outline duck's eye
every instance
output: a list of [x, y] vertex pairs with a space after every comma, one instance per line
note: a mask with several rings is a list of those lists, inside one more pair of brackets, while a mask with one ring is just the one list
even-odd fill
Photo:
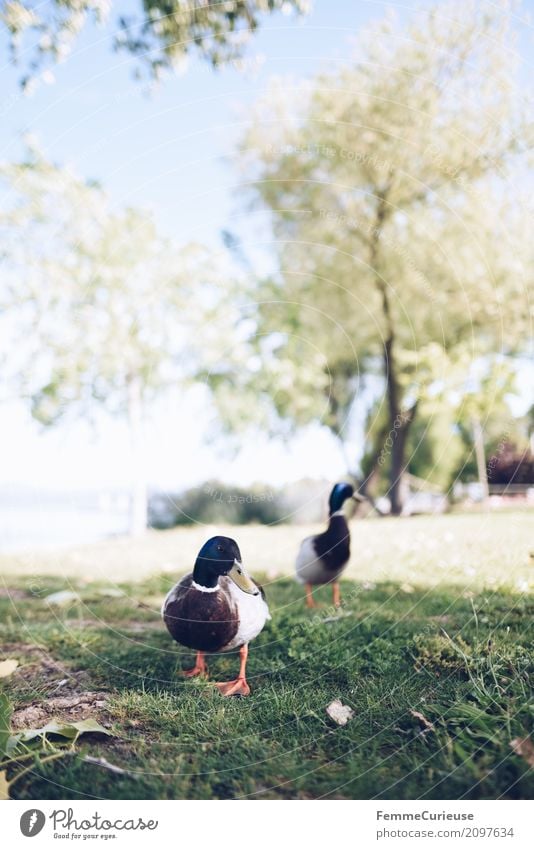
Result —
[[218, 545], [217, 548], [217, 550], [221, 552], [223, 551], [223, 547], [222, 545]]

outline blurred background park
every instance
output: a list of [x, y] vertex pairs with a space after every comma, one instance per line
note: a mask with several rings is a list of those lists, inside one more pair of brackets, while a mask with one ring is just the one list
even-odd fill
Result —
[[101, 0], [43, 4], [2, 2], [1, 203], [1, 305], [2, 433], [0, 547], [6, 552], [83, 543], [181, 525], [310, 523], [323, 520], [328, 489], [336, 478], [353, 479], [367, 499], [360, 516], [531, 509], [534, 504], [534, 371], [532, 359], [532, 235], [531, 4], [429, 3], [418, 9], [393, 2], [289, 2], [174, 5], [174, 14], [163, 17], [161, 4]]

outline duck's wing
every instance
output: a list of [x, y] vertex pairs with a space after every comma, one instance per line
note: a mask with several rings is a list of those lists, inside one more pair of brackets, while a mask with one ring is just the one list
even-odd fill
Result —
[[237, 617], [237, 631], [231, 641], [225, 646], [224, 651], [234, 649], [250, 642], [260, 633], [264, 626], [271, 618], [263, 589], [253, 580], [254, 585], [261, 591], [256, 594], [243, 592], [229, 577], [222, 577], [219, 582], [235, 606]]
[[296, 559], [295, 568], [297, 580], [302, 583], [313, 583], [317, 578], [319, 572], [322, 572], [322, 568], [317, 550], [315, 545], [316, 541], [316, 536], [309, 536], [302, 541]]
[[329, 525], [326, 531], [316, 536], [314, 540], [314, 548], [318, 557], [326, 570], [330, 574], [341, 571], [347, 563], [350, 557], [350, 531], [346, 520], [344, 516], [334, 516], [330, 518]]
[[251, 579], [254, 585], [259, 589], [262, 599], [266, 602], [268, 601], [267, 600], [265, 592], [262, 586], [253, 578]]
[[164, 619], [165, 616], [165, 612], [168, 605], [181, 600], [190, 588], [192, 583], [193, 578], [193, 574], [189, 574], [184, 577], [170, 589], [163, 601], [161, 608], [161, 614]]
[[266, 594], [262, 586], [256, 581], [253, 578], [252, 580], [255, 585], [259, 589], [261, 598], [265, 605], [267, 610], [266, 617], [267, 621], [270, 621], [272, 617], [271, 616], [269, 611], [267, 599]]

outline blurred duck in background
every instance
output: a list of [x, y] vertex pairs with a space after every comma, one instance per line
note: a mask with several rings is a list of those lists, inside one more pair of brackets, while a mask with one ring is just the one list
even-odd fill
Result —
[[353, 487], [347, 483], [339, 482], [333, 487], [329, 499], [329, 517], [328, 526], [325, 532], [305, 538], [302, 542], [296, 560], [296, 580], [305, 585], [307, 606], [312, 608], [317, 606], [313, 596], [313, 586], [332, 583], [333, 602], [335, 607], [339, 607], [341, 602], [339, 584], [339, 578], [350, 558], [350, 533], [346, 513], [346, 503], [349, 499], [358, 502], [362, 500], [361, 496], [355, 493]]

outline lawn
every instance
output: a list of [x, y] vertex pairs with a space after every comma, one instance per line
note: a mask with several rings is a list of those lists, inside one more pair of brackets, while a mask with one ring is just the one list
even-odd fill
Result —
[[[523, 798], [533, 796], [534, 747], [525, 739], [532, 729], [533, 595], [529, 595], [534, 567], [533, 513], [515, 512], [353, 522], [353, 556], [342, 587], [345, 602], [340, 613], [330, 609], [327, 587], [317, 594], [324, 607], [312, 612], [304, 609], [301, 590], [290, 577], [297, 541], [311, 529], [299, 527], [245, 527], [232, 529], [251, 572], [264, 579], [273, 619], [251, 647], [249, 666], [250, 699], [223, 699], [208, 682], [180, 679], [178, 672], [190, 664], [193, 655], [170, 641], [158, 615], [162, 597], [177, 576], [190, 568], [206, 528], [148, 534], [142, 542], [115, 541], [63, 551], [4, 556], [0, 559], [0, 633], [3, 658], [17, 658], [20, 667], [2, 683], [14, 706], [14, 728], [40, 727], [53, 717], [66, 720], [94, 718], [114, 734], [82, 736], [73, 751], [48, 764], [37, 763], [13, 785], [12, 796], [25, 799], [80, 798]], [[214, 679], [235, 676], [236, 654], [209, 659]], [[346, 726], [337, 726], [325, 709], [336, 698], [355, 712]], [[67, 590], [75, 595], [48, 600], [50, 594]]]

